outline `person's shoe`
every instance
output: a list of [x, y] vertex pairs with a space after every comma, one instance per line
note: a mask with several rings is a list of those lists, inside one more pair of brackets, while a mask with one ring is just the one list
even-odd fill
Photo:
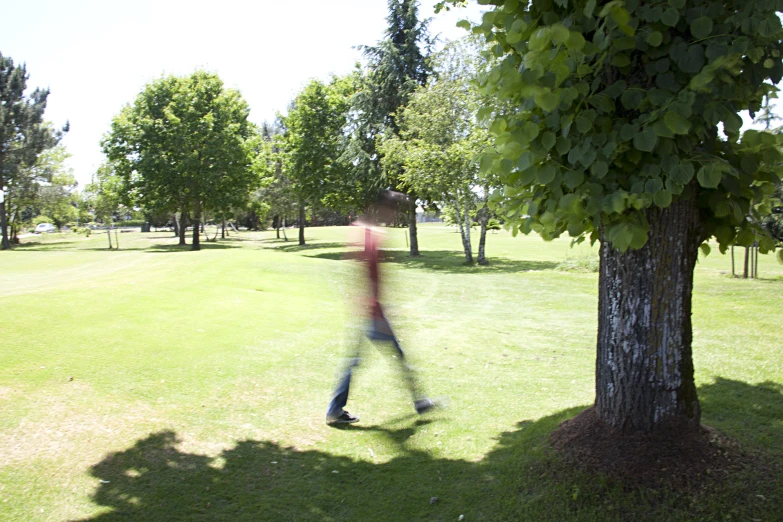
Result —
[[427, 398], [414, 401], [414, 406], [418, 414], [422, 414], [432, 410], [436, 407], [436, 403], [432, 399]]
[[342, 414], [337, 417], [327, 417], [326, 422], [329, 425], [334, 425], [349, 424], [354, 423], [359, 421], [359, 417], [352, 415], [347, 411], [343, 410]]

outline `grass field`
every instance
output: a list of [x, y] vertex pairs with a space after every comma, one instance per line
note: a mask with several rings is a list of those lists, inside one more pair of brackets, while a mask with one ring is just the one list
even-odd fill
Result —
[[384, 264], [388, 315], [429, 393], [449, 398], [449, 408], [421, 417], [416, 416], [389, 362], [370, 346], [352, 388], [348, 409], [363, 421], [347, 429], [328, 428], [323, 419], [336, 371], [359, 324], [352, 301], [357, 291], [357, 263], [344, 259], [347, 228], [308, 229], [309, 246], [274, 239], [273, 232], [243, 233], [194, 252], [178, 248], [170, 233], [120, 233], [120, 251], [108, 251], [105, 233], [85, 237], [62, 234], [25, 239], [21, 246], [0, 256], [0, 520], [459, 520], [650, 520], [781, 520], [783, 509], [783, 344], [780, 339], [783, 269], [771, 256], [760, 256], [760, 280], [731, 279], [729, 258], [714, 252], [696, 265], [694, 305], [694, 360], [704, 422], [733, 438], [781, 473], [763, 478], [752, 472], [717, 480], [702, 495], [623, 488], [622, 484], [567, 470], [548, 448], [548, 434], [562, 421], [593, 403], [597, 274], [555, 270], [559, 262], [596, 257], [589, 245], [570, 250], [568, 240], [545, 243], [538, 238], [488, 234], [489, 267], [463, 266], [458, 234], [442, 226], [423, 226], [420, 233], [421, 259], [406, 256], [404, 230], [388, 230], [388, 262]]

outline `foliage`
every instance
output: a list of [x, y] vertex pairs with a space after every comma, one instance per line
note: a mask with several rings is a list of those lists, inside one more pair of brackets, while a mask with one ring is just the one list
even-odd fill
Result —
[[33, 226], [34, 227], [38, 225], [38, 224], [45, 223], [54, 224], [54, 223], [51, 217], [44, 215], [41, 215], [34, 217], [31, 222]]
[[[283, 132], [279, 142], [282, 158], [282, 172], [288, 183], [288, 188], [303, 211], [306, 202], [318, 203], [331, 195], [338, 197], [347, 168], [342, 159], [344, 147], [344, 129], [346, 125], [350, 97], [353, 91], [352, 77], [335, 77], [327, 84], [313, 78], [294, 100], [286, 116], [280, 118]], [[300, 229], [305, 225], [300, 222]]]
[[95, 218], [101, 222], [108, 223], [129, 211], [130, 198], [126, 190], [126, 185], [122, 177], [117, 174], [111, 163], [105, 161], [97, 170], [93, 176], [91, 183], [86, 186], [84, 192]]
[[378, 148], [383, 158], [382, 163], [387, 170], [399, 170], [403, 188], [411, 187], [416, 194], [426, 194], [429, 200], [443, 203], [456, 210], [453, 214], [462, 234], [466, 260], [472, 262], [470, 239], [471, 216], [487, 197], [492, 183], [487, 177], [480, 178], [477, 157], [489, 144], [488, 130], [477, 122], [476, 115], [482, 99], [471, 82], [480, 68], [482, 61], [475, 41], [465, 39], [449, 45], [434, 58], [436, 75], [431, 78], [429, 84], [416, 90], [398, 116], [399, 133], [389, 135]]
[[0, 203], [0, 232], [2, 236], [1, 249], [9, 249], [10, 245], [7, 225], [10, 218], [14, 218], [18, 224], [20, 207], [15, 206], [15, 212], [8, 212], [15, 197], [24, 195], [29, 197], [31, 181], [25, 170], [34, 165], [41, 152], [56, 145], [62, 136], [68, 129], [68, 124], [60, 131], [56, 131], [43, 121], [43, 114], [45, 109], [49, 91], [36, 88], [30, 95], [26, 94], [28, 76], [25, 65], [15, 65], [11, 57], [4, 57], [0, 52], [0, 188], [8, 187], [5, 201]]
[[[535, 231], [550, 239], [566, 232], [580, 241], [588, 234], [595, 241], [602, 226], [607, 239], [621, 251], [645, 245], [649, 227], [645, 211], [653, 206], [662, 208], [696, 190], [704, 224], [704, 237], [716, 236], [722, 252], [731, 244], [749, 245], [761, 227], [744, 217], [764, 215], [763, 197], [773, 192], [780, 179], [780, 137], [751, 130], [740, 137], [740, 110], [757, 111], [783, 75], [781, 40], [783, 33], [775, 2], [661, 1], [647, 3], [614, 1], [598, 6], [595, 0], [553, 1], [484, 0], [495, 6], [472, 31], [485, 35], [501, 63], [480, 80], [487, 92], [512, 103], [515, 109], [494, 118], [490, 127], [496, 138], [496, 152], [483, 158], [483, 167], [500, 172], [504, 183], [503, 203], [514, 230]], [[760, 248], [765, 252], [774, 247], [774, 241], [763, 235]], [[719, 123], [726, 137], [719, 136]]]
[[[246, 201], [249, 193], [258, 183], [258, 177], [252, 168], [256, 130], [248, 120], [249, 108], [239, 92], [225, 87], [217, 75], [200, 70], [187, 77], [168, 76], [152, 82], [139, 94], [132, 105], [128, 105], [113, 119], [111, 130], [103, 139], [102, 146], [117, 175], [121, 177], [126, 189], [138, 203], [150, 210], [160, 209], [177, 210], [193, 213], [194, 222], [199, 222], [203, 211], [225, 211]], [[198, 233], [194, 230], [194, 248], [198, 248]]]

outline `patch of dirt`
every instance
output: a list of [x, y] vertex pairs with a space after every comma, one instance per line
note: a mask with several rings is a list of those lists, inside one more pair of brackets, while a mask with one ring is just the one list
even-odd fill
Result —
[[741, 450], [735, 441], [706, 426], [685, 432], [674, 427], [651, 434], [624, 435], [610, 428], [597, 417], [592, 407], [573, 418], [565, 421], [551, 434], [551, 442], [556, 451], [571, 463], [605, 475], [621, 482], [627, 487], [647, 487], [654, 488], [667, 487], [682, 491], [699, 489], [706, 483], [746, 469], [748, 465], [759, 466], [757, 460]]

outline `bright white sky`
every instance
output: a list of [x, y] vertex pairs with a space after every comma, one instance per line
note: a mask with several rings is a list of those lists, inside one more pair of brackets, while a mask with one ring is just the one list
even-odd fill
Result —
[[[81, 188], [88, 182], [103, 158], [98, 141], [109, 128], [111, 119], [142, 90], [146, 83], [165, 74], [187, 75], [199, 68], [217, 73], [228, 87], [237, 88], [249, 103], [253, 122], [273, 121], [311, 77], [325, 79], [331, 74], [348, 74], [362, 55], [354, 46], [376, 44], [383, 36], [388, 0], [260, 0], [250, 1], [232, 0], [212, 1], [200, 0], [41, 0], [34, 2], [5, 2], [2, 9], [5, 22], [0, 38], [0, 53], [27, 64], [28, 88], [49, 87], [51, 92], [45, 118], [59, 127], [69, 119], [71, 128], [63, 143], [71, 154], [70, 164]], [[431, 34], [440, 34], [442, 40], [460, 38], [467, 32], [454, 26], [460, 18], [479, 19], [480, 11], [476, 4], [436, 16], [431, 25]], [[420, 0], [420, 16], [432, 18], [435, 0]]]

